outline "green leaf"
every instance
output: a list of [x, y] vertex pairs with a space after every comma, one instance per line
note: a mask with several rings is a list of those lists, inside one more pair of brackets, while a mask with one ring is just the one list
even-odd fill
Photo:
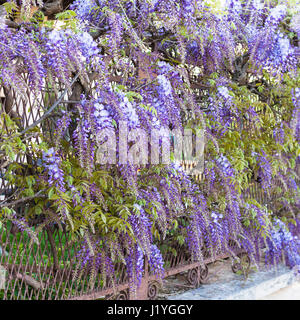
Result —
[[243, 224], [246, 226], [244, 227], [249, 227], [250, 225], [250, 219], [249, 221], [248, 219], [243, 222]]
[[107, 183], [106, 179], [102, 178], [100, 178], [100, 184], [106, 191], [107, 187]]
[[103, 221], [105, 225], [107, 222], [107, 220], [105, 214], [104, 215], [101, 211], [100, 215], [101, 214], [102, 221]]
[[6, 2], [2, 5], [5, 7], [6, 11], [8, 14], [12, 14], [14, 10], [17, 11], [17, 7], [18, 8], [16, 3], [11, 1], [10, 2]]
[[75, 11], [71, 10], [66, 10], [64, 11], [59, 13], [55, 15], [55, 18], [59, 20], [66, 20], [76, 17], [76, 15], [77, 15]]
[[48, 199], [52, 200], [55, 192], [55, 187], [51, 187], [49, 191], [48, 192]]

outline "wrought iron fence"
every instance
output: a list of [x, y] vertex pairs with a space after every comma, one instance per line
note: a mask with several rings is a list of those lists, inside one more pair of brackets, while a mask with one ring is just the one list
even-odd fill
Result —
[[[60, 229], [57, 225], [44, 227], [39, 221], [32, 221], [32, 229], [38, 233], [38, 243], [34, 243], [31, 237], [25, 232], [21, 232], [13, 223], [2, 224], [0, 228], [0, 245], [1, 249], [0, 264], [6, 271], [6, 276], [4, 289], [0, 291], [0, 299], [23, 299], [27, 300], [48, 299], [78, 299], [82, 300], [101, 299], [118, 299], [123, 300], [132, 298], [125, 265], [120, 262], [114, 264], [114, 279], [109, 275], [103, 276], [100, 269], [93, 280], [92, 287], [90, 281], [91, 274], [86, 270], [74, 278], [74, 273], [81, 263], [76, 254], [79, 248], [79, 244], [64, 228]], [[219, 251], [213, 257], [208, 250], [203, 246], [203, 262], [193, 262], [185, 245], [170, 243], [168, 247], [173, 249], [163, 253], [165, 264], [164, 278], [179, 274], [185, 273], [187, 283], [186, 287], [197, 287], [208, 278], [208, 265], [218, 260], [236, 257], [241, 258], [233, 260], [232, 271], [236, 272], [243, 267], [249, 268], [250, 260], [246, 253], [232, 241], [229, 245], [230, 251], [223, 252]], [[148, 267], [148, 263], [145, 259], [145, 266], [141, 284], [134, 299], [155, 299], [162, 285]], [[248, 195], [261, 200], [264, 194], [254, 184]]]
[[[26, 232], [21, 232], [10, 223], [0, 227], [0, 243], [1, 247], [0, 264], [6, 271], [6, 276], [4, 289], [0, 291], [0, 298], [13, 300], [62, 299], [79, 299], [83, 300], [96, 299], [130, 299], [130, 289], [125, 265], [120, 262], [114, 265], [115, 270], [113, 279], [108, 275], [104, 278], [100, 271], [93, 280], [93, 287], [89, 286], [91, 274], [86, 270], [74, 278], [74, 272], [80, 263], [76, 256], [78, 243], [71, 238], [71, 234], [56, 227], [44, 227], [38, 234], [38, 243], [32, 242], [32, 238]], [[185, 272], [187, 281], [191, 287], [195, 287], [207, 279], [208, 273], [207, 265], [219, 259], [229, 258], [230, 254], [220, 252], [214, 256], [210, 255], [208, 251], [204, 249], [204, 265], [197, 262], [191, 262], [186, 246], [173, 246], [173, 252], [164, 253], [165, 269], [165, 278], [174, 275]], [[155, 299], [159, 290], [161, 283], [149, 269], [145, 259], [145, 271], [135, 299]], [[232, 243], [231, 249], [240, 257], [245, 253]], [[233, 266], [234, 273], [240, 268], [238, 259]], [[37, 230], [38, 225], [34, 225], [33, 229]]]

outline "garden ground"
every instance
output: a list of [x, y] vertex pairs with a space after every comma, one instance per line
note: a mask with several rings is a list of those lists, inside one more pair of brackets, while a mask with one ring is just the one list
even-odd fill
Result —
[[209, 265], [209, 275], [205, 283], [201, 284], [197, 289], [189, 288], [186, 279], [186, 274], [181, 274], [167, 279], [159, 295], [159, 299], [166, 300], [300, 300], [300, 279], [296, 277], [294, 271], [281, 264], [274, 268], [265, 268], [262, 264], [258, 271], [252, 266], [247, 274], [234, 274], [231, 269], [231, 263], [230, 259], [221, 260]]

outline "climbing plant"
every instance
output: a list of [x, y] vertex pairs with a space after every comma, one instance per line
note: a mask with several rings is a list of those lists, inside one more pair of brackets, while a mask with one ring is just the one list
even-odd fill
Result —
[[[36, 1], [3, 1], [0, 35], [0, 85], [3, 91], [0, 122], [1, 179], [11, 191], [0, 203], [0, 221], [10, 220], [20, 231], [27, 231], [37, 241], [31, 222], [38, 217], [41, 225], [54, 225], [69, 230], [82, 245], [76, 255], [82, 261], [76, 273], [86, 269], [113, 276], [113, 263], [118, 260], [126, 265], [132, 291], [139, 285], [144, 267], [143, 258], [147, 257], [151, 269], [161, 278], [165, 269], [160, 247], [167, 238], [187, 246], [192, 260], [203, 262], [203, 246], [214, 255], [220, 251], [231, 252], [230, 240], [245, 249], [254, 263], [258, 263], [263, 256], [267, 264], [273, 265], [283, 259], [291, 268], [300, 264], [298, 231], [300, 222], [297, 218], [300, 203], [298, 171], [300, 144], [299, 31], [299, 4], [294, 1], [231, 0], [216, 2], [193, 0], [114, 0]], [[137, 163], [118, 160], [123, 152], [134, 148], [138, 139], [123, 135], [122, 126], [125, 122], [128, 132], [142, 128], [149, 136], [153, 130], [169, 129], [184, 132], [184, 128], [192, 128], [195, 136], [200, 129], [204, 134], [204, 171], [200, 180], [188, 174], [172, 152], [170, 163]], [[108, 164], [99, 163], [99, 135], [104, 130], [116, 133], [116, 161]], [[23, 111], [41, 115], [29, 123], [15, 111], [15, 104], [30, 97], [36, 101], [35, 106], [27, 106]], [[268, 201], [264, 203], [246, 195], [253, 182], [259, 185]], [[145, 157], [150, 159], [151, 139]], [[20, 203], [25, 210], [18, 210]]]

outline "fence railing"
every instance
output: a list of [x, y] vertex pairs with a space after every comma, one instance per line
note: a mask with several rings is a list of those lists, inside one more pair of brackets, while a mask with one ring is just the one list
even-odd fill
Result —
[[[0, 230], [0, 243], [1, 249], [0, 264], [6, 271], [6, 276], [4, 289], [0, 290], [0, 299], [18, 300], [55, 299], [128, 299], [132, 298], [125, 265], [120, 262], [114, 265], [114, 275], [108, 275], [104, 278], [100, 269], [93, 279], [93, 289], [90, 285], [91, 274], [86, 270], [74, 277], [75, 270], [81, 262], [75, 255], [79, 245], [71, 237], [69, 233], [56, 227], [44, 227], [38, 234], [38, 243], [34, 243], [26, 231], [21, 232], [10, 223], [6, 225], [2, 224]], [[191, 288], [200, 285], [208, 277], [208, 269], [207, 265], [219, 259], [227, 258], [231, 256], [228, 252], [220, 252], [213, 256], [203, 248], [204, 264], [197, 262], [192, 262], [185, 246], [173, 246], [172, 251], [164, 254], [165, 268], [164, 278], [181, 273], [186, 272], [186, 280]], [[145, 260], [144, 274], [134, 299], [155, 299], [161, 285], [156, 276], [149, 270], [147, 260]], [[245, 253], [232, 242], [231, 249], [238, 257]], [[238, 259], [232, 268], [235, 273], [239, 268]], [[35, 225], [32, 229], [37, 229], [39, 225]], [[247, 263], [251, 264], [249, 258]]]

